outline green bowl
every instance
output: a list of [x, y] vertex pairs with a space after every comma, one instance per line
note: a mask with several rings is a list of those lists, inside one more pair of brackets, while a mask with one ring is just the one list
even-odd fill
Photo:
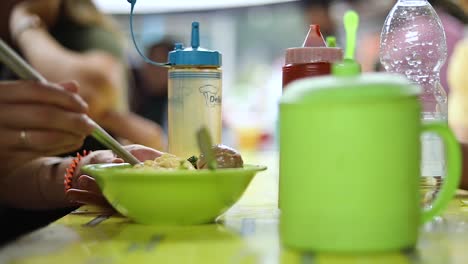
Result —
[[117, 211], [139, 223], [148, 224], [175, 224], [180, 225], [187, 224], [200, 224], [212, 222], [234, 204], [241, 196], [257, 172], [267, 170], [265, 166], [246, 165], [242, 168], [220, 169], [214, 171], [206, 170], [187, 170], [165, 171], [146, 169], [135, 170], [128, 164], [97, 164], [84, 166], [81, 170], [85, 173], [95, 178], [104, 195]]

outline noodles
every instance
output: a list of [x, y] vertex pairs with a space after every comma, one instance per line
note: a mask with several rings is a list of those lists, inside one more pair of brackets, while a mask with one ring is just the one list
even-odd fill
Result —
[[140, 164], [135, 165], [134, 168], [139, 169], [147, 169], [168, 170], [195, 170], [194, 166], [187, 160], [183, 159], [171, 154], [165, 153], [164, 154], [154, 160], [148, 160]]
[[[207, 169], [207, 161], [202, 153], [199, 157], [193, 156], [187, 159], [180, 158], [172, 154], [164, 153], [159, 157], [154, 160], [147, 160], [140, 164], [134, 166], [135, 169], [145, 169], [168, 170], [188, 170]], [[229, 168], [243, 168], [243, 161], [240, 153], [236, 150], [227, 146], [219, 144], [212, 147], [216, 160], [218, 169]]]

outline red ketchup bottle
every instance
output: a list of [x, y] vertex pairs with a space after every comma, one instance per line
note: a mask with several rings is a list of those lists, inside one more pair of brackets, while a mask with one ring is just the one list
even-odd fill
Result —
[[311, 24], [307, 35], [302, 47], [290, 48], [286, 50], [285, 64], [282, 69], [283, 71], [283, 89], [291, 82], [302, 78], [326, 75], [331, 74], [331, 67], [332, 63], [344, 60], [343, 59], [343, 52], [341, 48], [333, 47], [327, 47], [327, 46], [320, 31], [319, 25]]

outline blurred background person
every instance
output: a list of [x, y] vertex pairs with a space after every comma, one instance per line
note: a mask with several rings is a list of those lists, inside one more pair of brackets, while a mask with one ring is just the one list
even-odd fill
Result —
[[456, 47], [449, 63], [448, 74], [449, 83], [450, 83], [452, 91], [450, 94], [448, 102], [449, 106], [449, 124], [462, 145], [463, 159], [463, 171], [462, 184], [463, 188], [468, 189], [468, 120], [467, 116], [468, 110], [468, 76], [466, 70], [468, 66], [468, 38], [464, 38], [466, 39], [458, 43]]
[[333, 0], [301, 0], [300, 3], [304, 14], [305, 26], [312, 24], [318, 24], [324, 37], [329, 36], [336, 36], [337, 31], [336, 30], [336, 22], [333, 17], [331, 7], [332, 9]]
[[453, 2], [449, 0], [428, 0], [432, 4], [439, 16], [443, 25], [445, 31], [447, 44], [447, 59], [445, 63], [441, 69], [441, 84], [449, 95], [451, 88], [450, 84], [448, 81], [448, 70], [449, 60], [453, 54], [456, 45], [464, 38], [465, 32], [465, 28], [468, 23], [468, 13], [465, 12], [461, 6], [461, 1], [458, 5]]
[[[103, 127], [116, 137], [133, 143], [137, 143], [160, 149], [165, 149], [165, 139], [162, 129], [156, 124], [130, 112], [128, 108], [127, 88], [128, 82], [128, 71], [124, 55], [122, 36], [112, 20], [97, 9], [91, 0], [43, 0], [39, 1], [22, 1], [15, 6], [10, 17], [10, 31], [12, 39], [27, 60], [49, 81], [56, 82], [73, 79], [79, 82], [81, 87], [79, 93], [89, 105], [89, 115]], [[88, 138], [84, 147], [90, 149], [98, 149], [103, 146]]]
[[[449, 124], [462, 145], [463, 161], [463, 175], [461, 185], [461, 187], [468, 190], [468, 120], [466, 116], [468, 112], [468, 77], [466, 69], [468, 68], [468, 36], [465, 32], [465, 38], [457, 43], [452, 54], [448, 62], [448, 79], [451, 89], [448, 102], [449, 104]], [[463, 0], [459, 2], [466, 15], [468, 12], [468, 0]]]
[[[134, 82], [130, 91], [131, 105], [131, 109], [136, 113], [146, 118], [155, 122], [161, 126], [167, 131], [167, 109], [168, 75], [168, 68], [154, 66], [145, 62], [141, 61], [140, 64], [132, 69], [133, 72]], [[163, 39], [151, 44], [147, 48], [146, 56], [154, 61], [161, 62], [168, 62], [168, 53], [173, 50], [175, 41], [168, 38]]]

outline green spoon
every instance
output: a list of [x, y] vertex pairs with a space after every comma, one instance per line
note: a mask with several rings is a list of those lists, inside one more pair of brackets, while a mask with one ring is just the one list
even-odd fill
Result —
[[212, 148], [212, 143], [211, 136], [207, 128], [203, 127], [197, 131], [197, 140], [198, 146], [202, 155], [204, 155], [208, 166], [208, 169], [213, 170], [217, 169], [217, 163], [215, 154]]
[[354, 11], [347, 11], [344, 16], [344, 26], [346, 34], [346, 44], [345, 59], [354, 59], [356, 44], [356, 39], [357, 31], [359, 24], [359, 15]]

